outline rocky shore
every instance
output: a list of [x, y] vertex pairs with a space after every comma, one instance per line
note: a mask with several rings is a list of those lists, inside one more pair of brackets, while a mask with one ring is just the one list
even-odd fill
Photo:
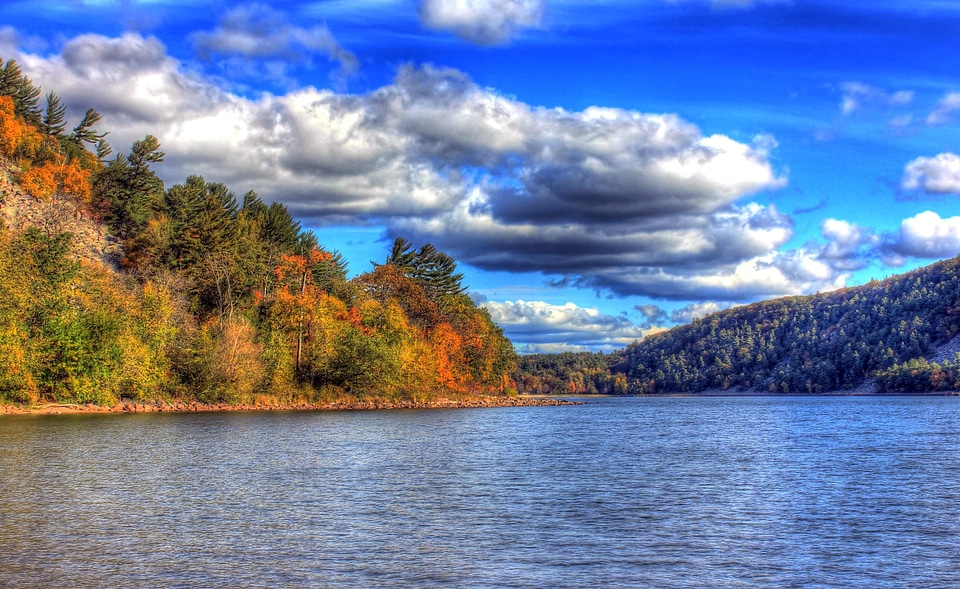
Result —
[[441, 399], [429, 401], [400, 400], [396, 401], [359, 401], [320, 403], [270, 404], [208, 404], [196, 402], [160, 401], [144, 403], [134, 402], [123, 402], [113, 406], [65, 404], [51, 404], [32, 406], [10, 405], [0, 405], [0, 415], [41, 414], [122, 413], [189, 412], [270, 411], [334, 411], [402, 409], [465, 408], [550, 406], [578, 405], [583, 403], [559, 399], [536, 397], [478, 397], [467, 399]]

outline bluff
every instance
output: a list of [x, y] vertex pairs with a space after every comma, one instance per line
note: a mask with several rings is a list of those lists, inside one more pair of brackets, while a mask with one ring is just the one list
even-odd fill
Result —
[[101, 223], [95, 218], [90, 206], [62, 193], [57, 193], [45, 199], [39, 199], [27, 193], [16, 180], [17, 167], [8, 159], [0, 157], [0, 223], [8, 229], [18, 233], [32, 227], [51, 237], [66, 233], [71, 235], [69, 246], [71, 258], [115, 268], [122, 256], [122, 248], [119, 240]]

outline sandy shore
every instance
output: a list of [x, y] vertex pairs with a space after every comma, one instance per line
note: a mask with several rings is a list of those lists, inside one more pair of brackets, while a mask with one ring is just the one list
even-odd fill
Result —
[[575, 405], [580, 403], [565, 400], [537, 397], [480, 397], [472, 399], [442, 399], [424, 402], [407, 400], [393, 401], [360, 401], [325, 403], [267, 404], [207, 404], [195, 402], [160, 401], [145, 403], [125, 402], [109, 407], [93, 405], [61, 404], [49, 404], [33, 406], [7, 405], [0, 405], [0, 415], [45, 414], [125, 413], [176, 412], [276, 411], [324, 411], [445, 408], [521, 407]]

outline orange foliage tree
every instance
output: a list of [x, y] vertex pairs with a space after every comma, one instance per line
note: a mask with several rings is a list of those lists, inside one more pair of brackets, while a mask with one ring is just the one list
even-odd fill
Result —
[[7, 157], [12, 157], [20, 143], [26, 130], [26, 125], [15, 116], [13, 99], [9, 96], [0, 96], [0, 154]]

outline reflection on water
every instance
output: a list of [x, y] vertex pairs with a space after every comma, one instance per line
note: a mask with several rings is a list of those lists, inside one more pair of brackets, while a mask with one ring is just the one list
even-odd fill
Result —
[[653, 399], [602, 399], [585, 406], [389, 412], [13, 416], [0, 419], [0, 586], [7, 587], [786, 587], [960, 587], [960, 398], [657, 398]]

